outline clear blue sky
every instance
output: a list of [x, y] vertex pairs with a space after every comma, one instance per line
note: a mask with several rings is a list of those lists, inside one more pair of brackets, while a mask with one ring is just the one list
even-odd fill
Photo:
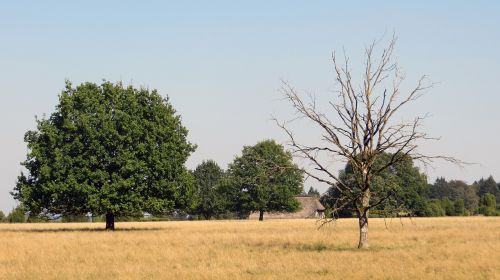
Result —
[[428, 172], [431, 182], [438, 175], [470, 182], [491, 174], [500, 181], [500, 128], [500, 91], [498, 85], [500, 78], [500, 5], [494, 1], [379, 1], [266, 1], [180, 1], [170, 4], [157, 1], [46, 1], [4, 1], [0, 8], [0, 210], [9, 211], [15, 204], [9, 194], [21, 169], [20, 164], [27, 152], [23, 137], [26, 131], [34, 127], [34, 116], [52, 113], [65, 78], [75, 82], [109, 80], [156, 88], [171, 99], [190, 131], [190, 139], [200, 147], [187, 163], [191, 169], [204, 159], [214, 159], [224, 167], [240, 152], [243, 145], [253, 144], [262, 139], [273, 138], [283, 143], [286, 138], [269, 119], [272, 113], [284, 118], [290, 117], [288, 105], [279, 101], [280, 78], [288, 80], [300, 89], [312, 91], [321, 96], [334, 86], [330, 55], [332, 50], [345, 48], [355, 64], [361, 58], [364, 46], [386, 33], [396, 32], [399, 38], [397, 56], [408, 77], [408, 85], [425, 73], [440, 84], [411, 107], [408, 112], [429, 112], [433, 116], [425, 125], [430, 134], [443, 137], [441, 141], [423, 145], [422, 151], [449, 155], [483, 164], [460, 169], [448, 164], [438, 162]]

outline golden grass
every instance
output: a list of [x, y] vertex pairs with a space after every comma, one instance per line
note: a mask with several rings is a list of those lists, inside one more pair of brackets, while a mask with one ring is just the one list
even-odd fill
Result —
[[399, 219], [387, 220], [389, 229], [385, 228], [383, 219], [370, 219], [370, 239], [371, 249], [364, 251], [357, 250], [357, 221], [352, 219], [339, 221], [318, 231], [314, 220], [222, 221], [134, 223], [117, 223], [118, 232], [100, 231], [104, 224], [0, 224], [0, 279], [235, 279], [496, 279], [500, 279], [500, 218], [473, 217], [468, 218], [421, 218], [402, 221], [403, 227]]

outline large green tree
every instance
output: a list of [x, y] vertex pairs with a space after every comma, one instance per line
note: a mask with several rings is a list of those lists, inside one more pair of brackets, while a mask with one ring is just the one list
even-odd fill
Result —
[[69, 81], [59, 97], [59, 102], [54, 111], [48, 118], [37, 119], [37, 128], [26, 133], [25, 138], [29, 151], [27, 158], [22, 164], [27, 169], [27, 174], [22, 173], [12, 194], [32, 215], [44, 212], [67, 215], [81, 214], [90, 212], [95, 215], [106, 215], [106, 229], [114, 229], [115, 216], [144, 211], [155, 214], [190, 207], [194, 189], [194, 180], [184, 165], [189, 155], [195, 150], [195, 146], [187, 141], [188, 130], [181, 124], [181, 118], [176, 112], [167, 98], [162, 97], [156, 90], [140, 89], [104, 81], [102, 84], [84, 83], [74, 88]]
[[223, 213], [226, 212], [225, 201], [222, 191], [221, 186], [222, 181], [225, 175], [223, 169], [213, 160], [203, 161], [193, 172], [196, 181], [197, 191], [197, 205], [194, 213], [202, 215], [206, 220]]
[[234, 162], [230, 164], [228, 171], [231, 177], [232, 184], [236, 190], [234, 200], [239, 210], [248, 212], [259, 211], [259, 220], [263, 222], [264, 216], [264, 212], [290, 212], [299, 209], [299, 204], [295, 197], [303, 191], [303, 173], [292, 161], [292, 155], [284, 150], [283, 146], [278, 144], [272, 140], [265, 140], [253, 146], [244, 146], [241, 156], [235, 158]]

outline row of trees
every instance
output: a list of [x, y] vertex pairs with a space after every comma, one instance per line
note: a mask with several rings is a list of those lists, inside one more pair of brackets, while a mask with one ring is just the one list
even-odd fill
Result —
[[243, 148], [242, 154], [231, 163], [226, 173], [212, 161], [203, 162], [193, 173], [185, 167], [185, 161], [197, 147], [186, 140], [188, 131], [181, 123], [181, 119], [168, 100], [154, 91], [142, 88], [124, 87], [121, 83], [115, 84], [106, 81], [101, 84], [87, 83], [74, 87], [69, 81], [59, 97], [59, 103], [49, 118], [37, 119], [37, 129], [26, 133], [25, 137], [29, 150], [26, 161], [22, 163], [27, 172], [20, 175], [12, 194], [23, 205], [18, 209], [24, 209], [32, 220], [38, 220], [42, 217], [75, 216], [91, 213], [95, 216], [105, 216], [106, 229], [114, 229], [115, 218], [122, 216], [138, 216], [145, 212], [158, 216], [185, 213], [211, 218], [235, 213], [239, 216], [244, 216], [253, 211], [259, 211], [262, 220], [264, 211], [295, 211], [299, 205], [293, 197], [302, 191], [303, 172], [292, 162], [292, 155], [281, 146], [270, 140]]
[[500, 203], [500, 183], [496, 183], [493, 177], [491, 176], [486, 179], [481, 179], [470, 185], [462, 181], [456, 180], [447, 181], [443, 178], [438, 178], [433, 185], [430, 185], [426, 196], [429, 200], [425, 211], [426, 215], [432, 216], [457, 215], [475, 215], [480, 214], [489, 216], [500, 215], [500, 210], [496, 208], [499, 201]]
[[294, 196], [302, 192], [303, 172], [293, 163], [291, 153], [285, 151], [284, 147], [271, 140], [263, 141], [253, 146], [244, 147], [241, 156], [236, 157], [227, 170], [223, 171], [214, 161], [205, 161], [192, 172], [185, 167], [185, 161], [197, 147], [186, 140], [188, 131], [181, 123], [181, 119], [167, 99], [160, 96], [157, 92], [104, 82], [99, 85], [92, 83], [85, 83], [76, 87], [67, 82], [65, 90], [59, 95], [59, 103], [50, 117], [37, 120], [37, 129], [26, 133], [25, 137], [29, 150], [27, 160], [22, 163], [28, 172], [20, 175], [12, 194], [21, 204], [13, 213], [23, 213], [22, 218], [10, 221], [22, 221], [26, 212], [30, 221], [42, 221], [60, 217], [70, 218], [87, 215], [104, 216], [106, 221], [106, 229], [114, 230], [115, 218], [140, 217], [144, 212], [157, 216], [200, 216], [205, 218], [244, 217], [254, 211], [259, 211], [261, 221], [265, 211], [295, 211], [299, 206]]
[[303, 191], [302, 183], [303, 179], [302, 171], [293, 163], [291, 154], [285, 151], [282, 146], [271, 140], [265, 140], [253, 146], [247, 146], [243, 148], [242, 155], [235, 158], [226, 172], [217, 163], [211, 160], [202, 162], [193, 172], [196, 182], [197, 190], [196, 194], [197, 206], [190, 212], [206, 219], [217, 218], [222, 218], [230, 216], [247, 217], [250, 212], [259, 211], [259, 220], [264, 220], [264, 212], [272, 211], [283, 212], [293, 212], [299, 208], [299, 204], [294, 197]]
[[[428, 184], [425, 175], [420, 172], [409, 159], [404, 164], [395, 166], [393, 179], [388, 176], [377, 178], [374, 188], [390, 188], [390, 184], [396, 184], [393, 188], [394, 194], [393, 199], [374, 208], [372, 214], [383, 216], [405, 215], [434, 217], [439, 216], [462, 216], [479, 215], [496, 216], [500, 215], [500, 210], [497, 206], [500, 201], [500, 182], [496, 183], [492, 176], [486, 179], [481, 179], [470, 185], [460, 180], [454, 180], [448, 181], [443, 178], [439, 178], [432, 184]], [[338, 192], [335, 188], [329, 188], [325, 194], [321, 195], [320, 200], [327, 208], [334, 209], [339, 197]], [[355, 213], [350, 206], [341, 211], [330, 213], [341, 217], [354, 217]], [[340, 178], [347, 183], [352, 174], [348, 165], [341, 173]]]
[[[458, 180], [447, 181], [443, 178], [438, 178], [434, 184], [428, 184], [426, 175], [421, 172], [414, 164], [412, 158], [408, 157], [373, 179], [373, 189], [391, 198], [373, 208], [372, 214], [380, 216], [408, 215], [415, 216], [437, 216], [488, 215], [500, 215], [496, 205], [500, 198], [500, 183], [496, 183], [493, 177], [479, 180], [470, 185]], [[245, 147], [242, 157], [234, 160], [241, 163], [242, 158], [248, 163], [238, 165], [239, 172], [235, 172], [235, 163], [231, 164], [227, 172], [222, 169], [213, 161], [206, 161], [199, 165], [193, 173], [196, 179], [199, 204], [193, 213], [201, 216], [206, 219], [227, 217], [234, 213], [243, 213], [247, 210], [254, 211], [293, 211], [294, 207], [290, 200], [274, 201], [263, 201], [263, 197], [275, 197], [279, 189], [262, 189], [251, 198], [247, 197], [243, 199], [240, 194], [242, 189], [235, 190], [234, 187], [242, 184], [231, 184], [231, 178], [245, 170], [240, 166], [247, 166], [255, 157], [250, 155], [249, 151], [263, 145], [277, 145], [273, 142], [267, 141], [252, 147]], [[348, 205], [340, 211], [336, 211], [339, 201], [342, 197], [336, 187], [330, 187], [324, 194], [320, 195], [319, 191], [311, 187], [308, 191], [308, 195], [317, 196], [328, 209], [332, 209], [330, 215], [342, 217], [355, 217], [355, 205]], [[352, 185], [356, 179], [356, 174], [351, 164], [347, 164], [345, 168], [339, 172], [339, 177], [345, 185]], [[381, 166], [387, 163], [393, 155], [387, 153], [377, 158], [374, 167]], [[275, 170], [268, 168], [264, 176], [270, 178]], [[248, 170], [245, 178], [254, 178], [255, 174], [250, 175]], [[261, 201], [261, 205], [256, 205], [256, 201]], [[280, 147], [279, 154], [284, 153]], [[242, 202], [246, 200], [249, 205]], [[297, 194], [300, 189], [295, 189]]]
[[[271, 211], [294, 212], [299, 206], [293, 197], [301, 193], [317, 197], [329, 209], [335, 209], [339, 194], [335, 188], [330, 188], [323, 194], [311, 186], [306, 194], [302, 187], [302, 172], [292, 163], [290, 154], [286, 152], [282, 146], [271, 140], [265, 140], [253, 146], [244, 147], [242, 155], [235, 158], [226, 171], [213, 160], [204, 161], [189, 173], [194, 177], [195, 187], [191, 203], [192, 207], [183, 209], [183, 212], [196, 219], [212, 219], [245, 218], [253, 211], [259, 211], [260, 220], [264, 220], [264, 212]], [[500, 215], [500, 210], [497, 206], [500, 201], [500, 182], [496, 183], [492, 176], [469, 184], [459, 180], [448, 181], [444, 178], [439, 178], [432, 184], [428, 184], [426, 176], [415, 167], [412, 160], [408, 159], [377, 179], [375, 188], [386, 188], [395, 191], [394, 198], [390, 203], [382, 204], [373, 210], [373, 214], [381, 216], [403, 215], [424, 216], [459, 216], [480, 215], [493, 216]], [[20, 206], [14, 209], [6, 216], [0, 211], [0, 222], [23, 222], [26, 217], [24, 208]], [[353, 176], [352, 167], [348, 164], [339, 176], [347, 185]], [[352, 206], [341, 211], [333, 211], [329, 214], [341, 217], [354, 217], [355, 213]], [[138, 218], [143, 215], [139, 213], [129, 213], [126, 215]], [[31, 217], [31, 221], [40, 221], [49, 220], [39, 217]]]
[[[299, 192], [302, 173], [291, 162], [292, 155], [304, 159], [307, 167], [301, 171], [310, 178], [329, 186], [328, 195], [322, 200], [331, 208], [333, 219], [347, 213], [354, 213], [359, 221], [359, 248], [368, 248], [368, 223], [370, 214], [386, 215], [414, 210], [424, 213], [430, 208], [450, 208], [445, 199], [452, 201], [455, 209], [461, 208], [454, 198], [435, 197], [430, 203], [425, 179], [413, 165], [413, 159], [427, 165], [438, 158], [462, 165], [460, 160], [440, 155], [426, 155], [418, 152], [419, 142], [435, 139], [421, 130], [425, 115], [406, 121], [398, 115], [408, 104], [419, 99], [425, 90], [433, 86], [424, 76], [405, 94], [400, 87], [405, 78], [393, 55], [396, 42], [394, 35], [386, 47], [377, 53], [374, 42], [365, 49], [364, 70], [353, 72], [346, 54], [341, 61], [333, 54], [332, 58], [337, 88], [330, 100], [320, 103], [313, 97], [306, 99], [288, 82], [283, 84], [283, 95], [296, 113], [290, 121], [274, 120], [289, 138], [288, 146], [291, 154], [271, 141], [245, 148], [241, 157], [236, 158], [226, 171], [212, 177], [205, 174], [204, 168], [218, 169], [212, 163], [207, 163], [193, 174], [186, 169], [185, 162], [196, 146], [187, 141], [188, 130], [181, 124], [181, 119], [167, 99], [153, 91], [104, 82], [99, 85], [89, 82], [73, 88], [69, 81], [60, 96], [55, 112], [48, 117], [37, 120], [37, 129], [26, 133], [25, 138], [29, 152], [23, 164], [27, 172], [21, 175], [12, 194], [31, 215], [58, 214], [69, 215], [87, 213], [106, 216], [106, 229], [114, 229], [115, 216], [145, 211], [155, 215], [178, 211], [196, 211], [206, 217], [216, 216], [230, 209], [241, 212], [256, 211], [282, 211], [296, 209], [297, 205], [290, 197]], [[301, 140], [294, 132], [292, 124], [296, 121], [305, 121], [320, 131]], [[492, 210], [492, 192], [477, 191], [477, 195], [482, 203], [476, 210], [486, 212]], [[338, 174], [330, 167], [332, 162], [347, 162], [346, 168]], [[359, 81], [354, 77], [360, 73]]]
[[18, 207], [15, 208], [7, 215], [1, 211], [0, 212], [0, 223], [21, 223], [25, 222], [25, 212], [23, 208], [18, 206]]

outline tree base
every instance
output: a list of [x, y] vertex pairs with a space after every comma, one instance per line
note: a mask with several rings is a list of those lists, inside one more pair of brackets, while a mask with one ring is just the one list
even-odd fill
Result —
[[106, 225], [105, 229], [114, 231], [115, 229], [115, 217], [113, 213], [110, 213], [106, 214]]

